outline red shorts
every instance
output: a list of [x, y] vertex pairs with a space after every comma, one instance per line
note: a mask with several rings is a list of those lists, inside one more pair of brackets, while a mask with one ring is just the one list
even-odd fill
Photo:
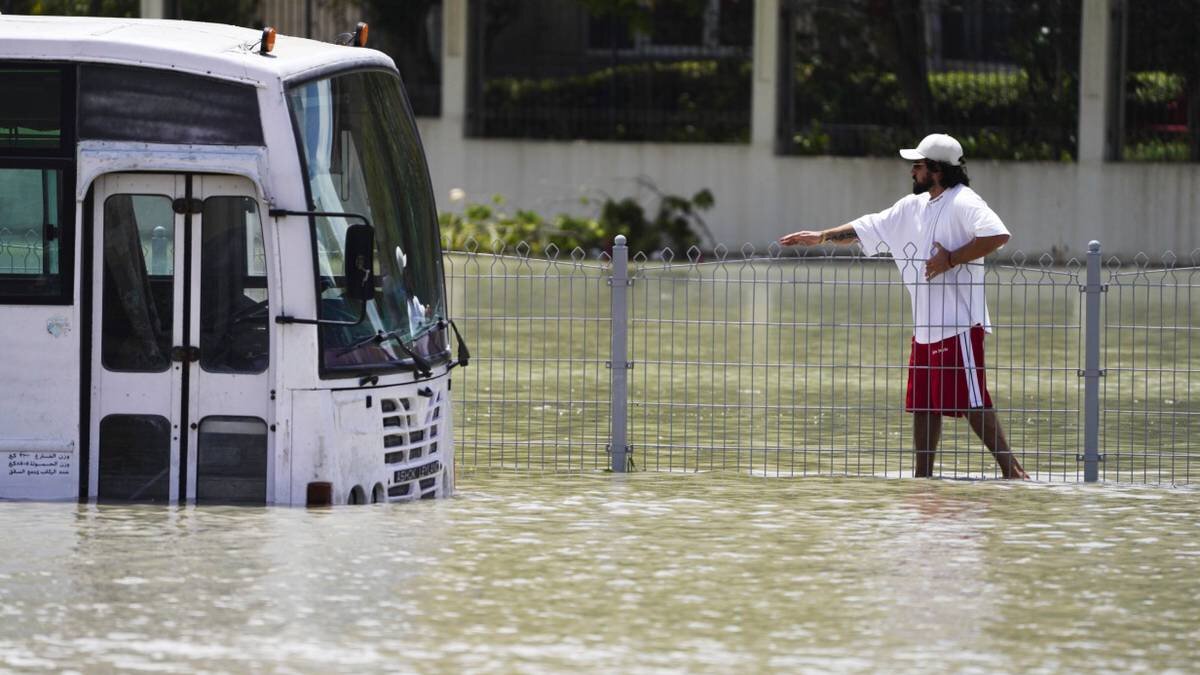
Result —
[[936, 412], [946, 416], [963, 417], [968, 410], [993, 407], [986, 385], [984, 366], [984, 328], [977, 324], [967, 332], [930, 344], [917, 343], [914, 338], [911, 346], [906, 399], [906, 412]]

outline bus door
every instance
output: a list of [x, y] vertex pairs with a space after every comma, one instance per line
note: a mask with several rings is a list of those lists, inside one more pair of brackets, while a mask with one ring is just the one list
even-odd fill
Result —
[[252, 182], [240, 178], [202, 175], [114, 174], [99, 178], [94, 185], [93, 276], [89, 497], [101, 500], [216, 503], [266, 503], [270, 488], [271, 462], [267, 432], [272, 410], [269, 371], [271, 362], [266, 255], [259, 207]]

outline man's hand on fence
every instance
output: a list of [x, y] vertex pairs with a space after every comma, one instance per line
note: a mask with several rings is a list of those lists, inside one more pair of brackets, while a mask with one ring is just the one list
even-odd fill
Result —
[[800, 231], [782, 236], [778, 240], [781, 245], [788, 246], [796, 245], [809, 246], [821, 244], [824, 240], [824, 236], [823, 232], [817, 231]]
[[925, 270], [925, 279], [928, 281], [952, 268], [951, 254], [940, 243], [934, 242], [934, 251], [932, 256], [926, 261]]

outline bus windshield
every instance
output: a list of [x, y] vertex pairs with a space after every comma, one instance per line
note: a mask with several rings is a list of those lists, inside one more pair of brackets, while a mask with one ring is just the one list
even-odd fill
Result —
[[[430, 359], [448, 351], [444, 328], [438, 329], [445, 311], [437, 217], [428, 171], [413, 119], [405, 101], [398, 76], [387, 71], [375, 70], [345, 73], [293, 86], [288, 91], [289, 105], [298, 131], [314, 211], [365, 215], [375, 229], [375, 295], [365, 306], [365, 320], [354, 326], [320, 326], [323, 368], [390, 367], [409, 360], [406, 349]], [[314, 217], [314, 250], [318, 279], [319, 317], [328, 320], [353, 321], [364, 314], [363, 303], [344, 296], [343, 257], [346, 229], [357, 221], [351, 217]]]

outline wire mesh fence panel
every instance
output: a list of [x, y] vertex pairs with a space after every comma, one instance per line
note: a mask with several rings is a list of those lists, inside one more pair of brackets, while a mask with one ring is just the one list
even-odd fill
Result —
[[[1010, 445], [1032, 477], [1049, 481], [1076, 481], [1082, 478], [1078, 457], [1082, 443], [1083, 381], [1079, 374], [1083, 364], [1083, 307], [1080, 290], [1082, 267], [1075, 259], [1058, 266], [1049, 255], [1027, 262], [1019, 252], [1008, 261], [986, 266], [985, 283], [994, 330], [987, 366], [988, 384]], [[987, 457], [981, 473], [987, 476], [999, 476], [997, 466]]]
[[780, 4], [783, 46], [780, 85], [782, 150], [790, 155], [893, 156], [897, 147], [909, 147], [932, 129], [951, 134], [961, 141], [967, 158], [1034, 159], [1065, 160], [1076, 155], [1080, 34], [1080, 0], [1060, 0], [1032, 3], [1009, 0], [896, 0], [888, 3], [865, 0], [783, 0]]
[[1160, 161], [1200, 161], [1200, 135], [1196, 131], [1200, 121], [1200, 67], [1195, 58], [1195, 38], [1200, 29], [1200, 6], [1193, 0], [1157, 0], [1153, 2], [1124, 4], [1117, 16], [1124, 19], [1124, 26], [1118, 24], [1115, 31], [1118, 41], [1123, 33], [1126, 43], [1122, 53], [1124, 57], [1124, 81], [1120, 83], [1124, 99], [1119, 113], [1123, 119], [1120, 158], [1127, 160]]
[[[729, 470], [778, 475], [903, 475], [912, 471], [913, 419], [904, 410], [913, 315], [908, 295], [892, 257], [787, 256], [775, 247], [760, 257], [749, 247], [732, 256], [720, 246], [707, 260], [694, 249], [681, 261], [667, 250], [658, 261], [636, 256], [631, 345], [634, 363], [631, 385], [630, 435], [635, 461], [648, 470], [687, 471]], [[1037, 266], [990, 265], [985, 281], [996, 329], [987, 366], [987, 381], [1014, 451], [1030, 473], [1047, 480], [1076, 480], [1081, 392], [1077, 359], [1080, 330], [1078, 265], [1056, 268], [1041, 260]], [[934, 474], [951, 477], [997, 477], [997, 464], [966, 423], [945, 424]]]
[[594, 3], [581, 0], [476, 0], [472, 6], [472, 70], [469, 83], [468, 128], [472, 135], [495, 138], [583, 139], [669, 142], [744, 142], [749, 140], [754, 3], [747, 0], [659, 0], [655, 2]]
[[543, 256], [533, 256], [524, 244], [512, 250], [453, 252], [444, 257], [451, 315], [469, 338], [472, 355], [470, 366], [459, 372], [454, 390], [456, 439], [460, 465], [466, 468], [509, 468], [555, 471], [592, 470], [606, 468], [610, 410], [607, 359], [610, 337], [608, 278], [609, 264], [606, 254], [590, 258], [579, 249], [563, 255], [552, 244]]
[[1170, 252], [1155, 262], [1141, 254], [1130, 265], [1113, 258], [1106, 262], [1106, 290], [1103, 300], [1102, 362], [1105, 372], [1101, 384], [1101, 427], [1102, 477], [1107, 480], [1146, 483], [1192, 483], [1200, 474], [1200, 366], [1200, 284], [1200, 251], [1195, 251], [1186, 266], [1177, 266], [1178, 260]]
[[637, 258], [631, 348], [635, 360], [631, 388], [631, 439], [635, 457], [649, 470], [729, 470], [782, 475], [873, 473], [899, 469], [899, 457], [888, 456], [886, 448], [900, 448], [900, 439], [888, 443], [888, 436], [899, 432], [899, 418], [879, 398], [904, 392], [888, 377], [886, 360], [875, 356], [900, 343], [905, 305], [886, 302], [891, 288], [875, 286], [881, 275], [895, 272], [872, 259], [834, 260], [826, 258], [782, 259], [777, 249], [760, 258], [748, 247], [731, 256], [719, 246], [713, 259], [704, 261], [694, 249], [678, 263], [668, 251], [661, 262]]
[[[608, 255], [560, 254], [552, 244], [541, 257], [522, 244], [513, 251], [457, 252], [445, 256], [451, 311], [472, 345], [472, 365], [456, 377], [456, 434], [462, 466], [571, 471], [607, 469], [613, 406], [622, 405], [633, 469], [656, 471], [727, 471], [777, 476], [909, 475], [914, 472], [917, 416], [907, 412], [914, 333], [911, 270], [923, 262], [909, 252], [902, 256], [833, 255], [833, 250], [731, 249], [640, 252], [629, 261], [627, 364], [612, 363], [612, 265]], [[991, 450], [1002, 436], [1031, 477], [1048, 482], [1083, 481], [1085, 430], [1097, 429], [1104, 481], [1190, 484], [1200, 453], [1200, 309], [1196, 309], [1200, 256], [1197, 250], [1186, 267], [1172, 257], [1107, 262], [1099, 315], [1085, 311], [1085, 298], [1101, 293], [1100, 279], [1075, 260], [1060, 265], [1048, 255], [1029, 261], [1020, 253], [982, 266], [964, 283], [982, 284], [993, 330], [987, 337], [983, 369], [999, 430], [990, 437], [972, 428], [983, 418], [974, 408], [952, 409], [962, 416], [944, 418], [931, 475], [950, 478], [995, 478], [1003, 474]], [[1085, 313], [1098, 318], [1099, 372], [1084, 364]], [[1085, 428], [1086, 383], [1099, 381], [1098, 423]], [[612, 388], [612, 367], [626, 366], [628, 396]]]

